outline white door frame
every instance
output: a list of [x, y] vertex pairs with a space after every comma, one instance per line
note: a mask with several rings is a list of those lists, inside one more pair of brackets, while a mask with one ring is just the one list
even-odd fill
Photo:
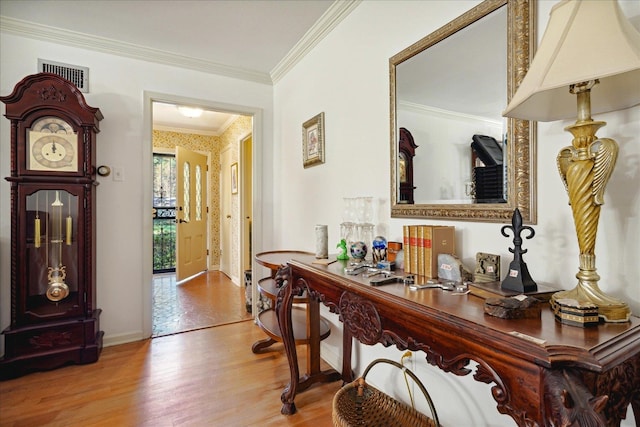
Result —
[[[257, 178], [262, 176], [262, 162], [257, 160], [262, 159], [263, 111], [259, 108], [232, 104], [148, 91], [144, 91], [143, 120], [142, 163], [141, 167], [143, 200], [148, 200], [148, 203], [142, 203], [142, 259], [149, 261], [143, 263], [142, 268], [142, 336], [146, 338], [150, 337], [152, 333], [152, 292], [153, 270], [151, 259], [153, 255], [152, 238], [152, 226], [153, 222], [152, 213], [152, 156], [153, 152], [152, 135], [152, 103], [157, 102], [191, 105], [208, 109], [243, 115], [252, 116], [253, 126], [252, 132], [253, 138], [253, 153], [252, 160], [253, 178], [252, 182], [253, 192], [252, 202], [253, 208], [253, 224], [254, 230], [262, 230], [262, 207], [257, 196], [262, 193], [262, 180]], [[253, 232], [252, 237], [252, 248], [262, 248], [262, 232]], [[252, 270], [256, 272], [258, 265], [252, 259]]]

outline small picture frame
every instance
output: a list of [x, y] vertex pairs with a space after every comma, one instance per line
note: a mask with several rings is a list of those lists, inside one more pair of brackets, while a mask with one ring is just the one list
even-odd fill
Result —
[[236, 162], [231, 165], [231, 194], [237, 194], [238, 192], [238, 163]]
[[324, 163], [325, 159], [324, 123], [324, 111], [303, 123], [303, 164], [304, 168], [319, 164]]

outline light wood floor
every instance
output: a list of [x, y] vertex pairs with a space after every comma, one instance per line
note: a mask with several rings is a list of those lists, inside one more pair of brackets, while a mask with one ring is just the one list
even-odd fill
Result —
[[[70, 366], [48, 372], [35, 373], [13, 380], [0, 382], [0, 426], [155, 426], [309, 426], [318, 427], [331, 426], [331, 401], [340, 386], [339, 382], [315, 386], [295, 398], [300, 411], [292, 416], [280, 415], [280, 395], [289, 380], [287, 360], [281, 344], [277, 344], [257, 355], [252, 353], [251, 344], [267, 336], [250, 320], [230, 324], [159, 337], [144, 341], [105, 348], [98, 362], [90, 365]], [[176, 286], [170, 279], [155, 284], [163, 287], [164, 311], [169, 314], [154, 332], [159, 333], [172, 333], [182, 328], [193, 329], [250, 318], [246, 311], [244, 293], [220, 272], [209, 272], [186, 284]], [[305, 366], [305, 346], [299, 346], [300, 366]]]
[[[289, 417], [280, 414], [280, 395], [288, 380], [288, 368], [282, 345], [278, 343], [259, 355], [251, 353], [251, 343], [266, 336], [252, 321], [248, 321], [105, 348], [98, 362], [89, 365], [71, 366], [47, 372], [35, 373], [13, 380], [0, 382], [0, 426], [9, 426], [309, 426], [318, 427], [331, 426], [331, 405], [333, 396], [339, 389], [341, 382], [317, 385], [296, 397], [298, 413]], [[304, 367], [305, 346], [299, 346], [300, 364]]]
[[250, 319], [252, 314], [247, 313], [244, 283], [241, 287], [235, 285], [223, 272], [211, 270], [184, 283], [176, 284], [175, 273], [154, 275], [153, 282], [153, 327], [152, 336], [161, 336]]

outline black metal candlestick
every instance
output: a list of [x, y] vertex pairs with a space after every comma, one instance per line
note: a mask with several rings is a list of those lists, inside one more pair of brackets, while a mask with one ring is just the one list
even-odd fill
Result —
[[514, 254], [514, 258], [509, 267], [507, 274], [503, 280], [501, 286], [502, 289], [524, 293], [537, 291], [537, 285], [530, 275], [526, 264], [521, 256], [529, 250], [522, 250], [522, 244], [523, 240], [521, 234], [523, 230], [528, 230], [529, 234], [525, 239], [530, 239], [534, 237], [535, 233], [534, 229], [529, 226], [523, 226], [520, 211], [516, 208], [512, 217], [512, 226], [503, 226], [501, 232], [504, 237], [509, 237], [505, 230], [510, 229], [514, 234], [513, 243], [515, 247], [508, 250]]

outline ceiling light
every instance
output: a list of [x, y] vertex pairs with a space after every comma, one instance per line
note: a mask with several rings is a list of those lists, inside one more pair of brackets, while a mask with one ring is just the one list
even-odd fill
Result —
[[201, 116], [203, 112], [204, 111], [200, 108], [196, 108], [183, 106], [177, 106], [178, 111], [184, 116], [190, 118], [196, 118]]

